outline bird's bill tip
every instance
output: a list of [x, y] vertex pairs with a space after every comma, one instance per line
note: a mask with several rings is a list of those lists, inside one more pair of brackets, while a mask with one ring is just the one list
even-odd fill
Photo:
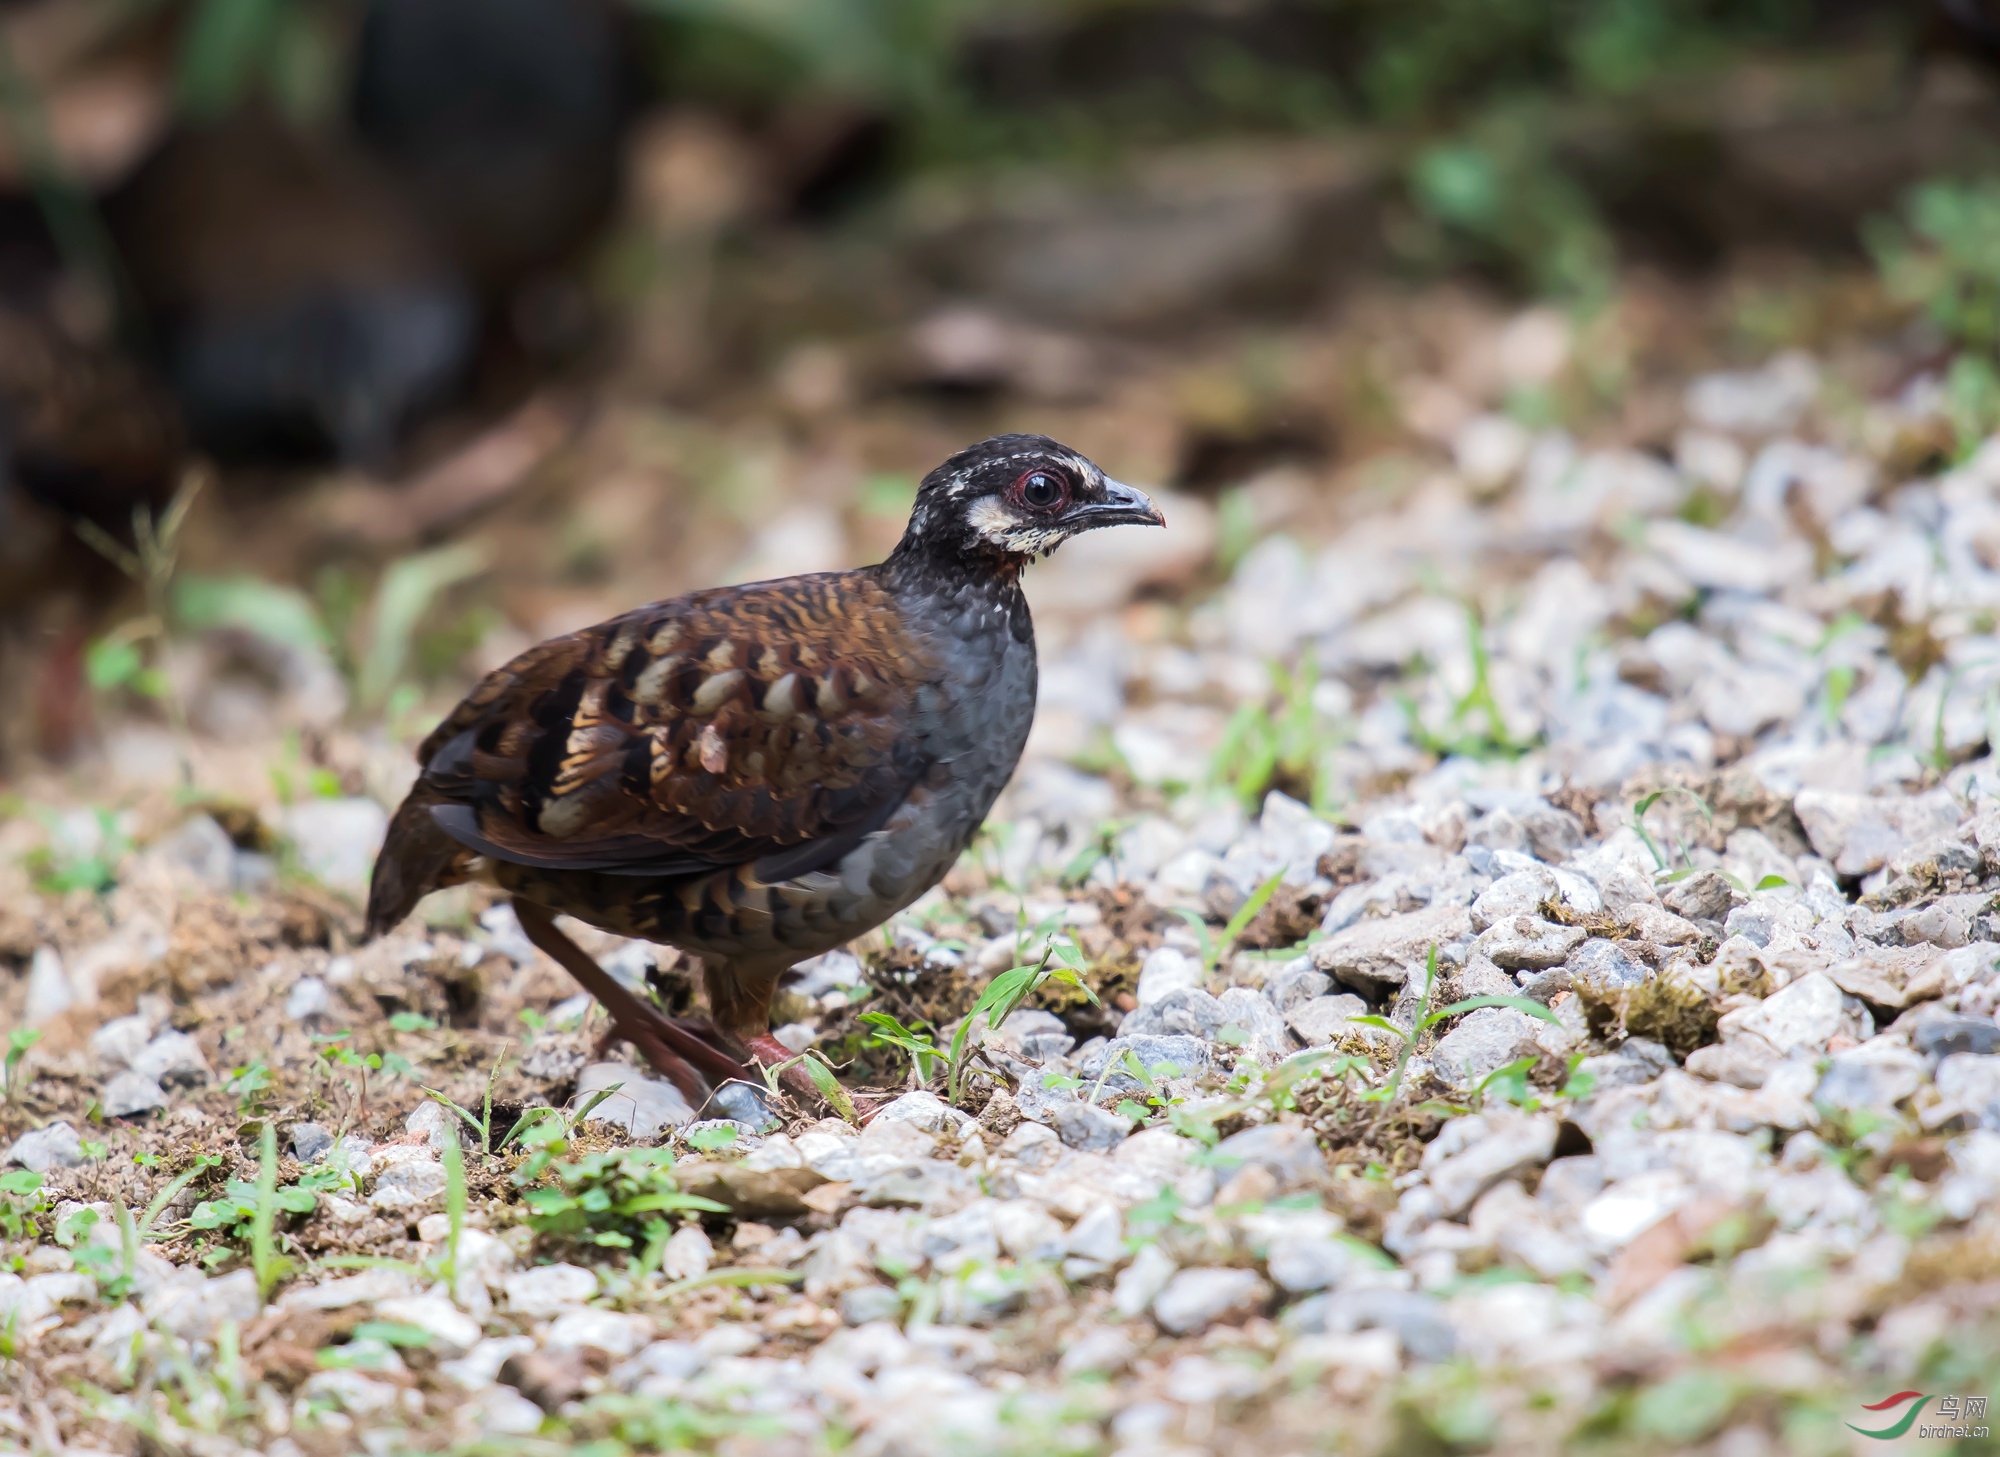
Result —
[[1104, 482], [1104, 493], [1101, 499], [1080, 502], [1068, 513], [1070, 519], [1081, 526], [1090, 528], [1123, 524], [1162, 526], [1166, 524], [1163, 513], [1151, 498], [1136, 488], [1108, 478]]

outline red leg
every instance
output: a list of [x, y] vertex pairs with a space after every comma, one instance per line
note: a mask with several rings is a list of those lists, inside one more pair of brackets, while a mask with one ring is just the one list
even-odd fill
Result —
[[[809, 1106], [822, 1105], [826, 1100], [802, 1064], [793, 1060], [798, 1056], [767, 1032], [747, 1037], [744, 1040], [756, 1063], [764, 1068], [790, 1063], [779, 1076], [780, 1080], [793, 1095], [805, 1099]], [[856, 1110], [861, 1122], [865, 1123], [891, 1099], [849, 1090], [849, 1097]]]
[[[720, 1058], [720, 1054], [678, 1028], [607, 973], [555, 925], [553, 915], [545, 908], [517, 897], [512, 901], [517, 917], [529, 941], [557, 961], [587, 991], [606, 1007], [613, 1020], [615, 1034], [629, 1041], [654, 1068], [670, 1080], [694, 1108], [698, 1109], [708, 1100], [709, 1090], [688, 1059], [677, 1051], [677, 1047], [701, 1049], [699, 1056]], [[732, 1061], [726, 1076], [737, 1076]]]

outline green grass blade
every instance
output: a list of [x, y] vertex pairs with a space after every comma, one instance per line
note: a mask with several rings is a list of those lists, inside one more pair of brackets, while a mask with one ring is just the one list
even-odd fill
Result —
[[1425, 1016], [1416, 1026], [1419, 1032], [1445, 1019], [1484, 1007], [1509, 1007], [1558, 1026], [1562, 1025], [1560, 1017], [1545, 1005], [1526, 997], [1497, 995], [1485, 995], [1462, 1000]]
[[1235, 941], [1270, 900], [1289, 869], [1286, 865], [1262, 883], [1227, 922], [1216, 945], [1216, 961], [1210, 965], [1211, 970], [1227, 956]]
[[467, 1202], [467, 1192], [462, 1148], [454, 1135], [445, 1139], [442, 1151], [442, 1161], [446, 1179], [446, 1209], [448, 1220], [448, 1233], [445, 1263], [445, 1285], [455, 1299], [458, 1285], [459, 1256]]
[[284, 1272], [284, 1263], [275, 1251], [274, 1228], [278, 1163], [275, 1124], [268, 1117], [263, 1123], [260, 1144], [260, 1159], [256, 1200], [252, 1220], [252, 1264], [261, 1298], [268, 1299], [270, 1292]]

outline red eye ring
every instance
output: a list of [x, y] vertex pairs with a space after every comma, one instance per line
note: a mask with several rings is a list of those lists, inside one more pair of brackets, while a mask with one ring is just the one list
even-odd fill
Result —
[[1062, 506], [1068, 494], [1066, 482], [1060, 475], [1047, 469], [1034, 469], [1024, 473], [1015, 484], [1014, 493], [1023, 505], [1036, 510], [1052, 510]]

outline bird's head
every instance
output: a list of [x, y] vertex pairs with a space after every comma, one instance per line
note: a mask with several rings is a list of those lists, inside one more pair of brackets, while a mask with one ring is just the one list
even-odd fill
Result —
[[993, 437], [962, 450], [932, 471], [922, 482], [898, 553], [919, 553], [931, 559], [959, 557], [971, 562], [1020, 562], [1050, 552], [1070, 537], [1100, 527], [1127, 524], [1164, 526], [1164, 516], [1144, 493], [1110, 478], [1088, 458], [1042, 435], [1016, 434]]

